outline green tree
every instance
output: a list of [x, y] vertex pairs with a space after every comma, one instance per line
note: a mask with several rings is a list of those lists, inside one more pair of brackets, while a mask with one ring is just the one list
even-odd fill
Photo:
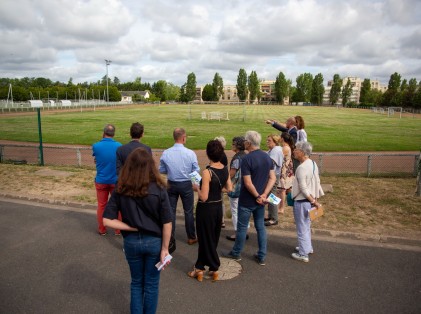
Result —
[[319, 105], [322, 105], [323, 101], [323, 97], [325, 89], [323, 83], [324, 79], [322, 73], [318, 73], [314, 78], [312, 82], [311, 99], [311, 103]]
[[247, 74], [245, 70], [244, 69], [240, 69], [237, 78], [237, 84], [236, 86], [237, 90], [237, 94], [240, 101], [245, 101], [247, 98], [248, 93], [247, 78]]
[[202, 94], [202, 100], [205, 101], [213, 101], [215, 98], [214, 93], [214, 89], [213, 85], [209, 84], [206, 84], [203, 89]]
[[415, 94], [417, 89], [417, 81], [415, 78], [411, 78], [409, 81], [408, 86], [403, 93], [402, 98], [402, 106], [405, 107], [413, 107], [413, 103]]
[[348, 104], [350, 97], [352, 94], [352, 85], [350, 79], [348, 78], [347, 82], [343, 88], [342, 89], [341, 95], [342, 99], [342, 104], [344, 107]]
[[284, 99], [287, 95], [288, 97], [288, 83], [283, 72], [280, 72], [277, 77], [275, 81], [275, 98], [277, 102], [283, 105], [284, 103]]
[[396, 72], [392, 74], [389, 80], [388, 87], [387, 91], [383, 94], [383, 100], [382, 105], [386, 107], [389, 107], [400, 106], [401, 100], [401, 96], [400, 98], [399, 92], [401, 84], [401, 75]]
[[260, 90], [260, 85], [258, 77], [256, 72], [254, 71], [253, 70], [248, 78], [248, 87], [250, 95], [250, 102], [254, 102], [257, 98], [258, 101], [260, 94], [259, 96]]
[[167, 83], [166, 92], [166, 99], [169, 100], [175, 100], [179, 99], [180, 91], [180, 87], [177, 86], [172, 83], [168, 82], [170, 83]]
[[310, 102], [311, 98], [312, 87], [313, 77], [310, 73], [303, 73], [305, 74], [300, 74], [296, 79], [296, 89], [297, 87], [296, 94], [296, 98], [298, 102]]
[[293, 86], [292, 85], [292, 81], [291, 79], [287, 79], [288, 95], [288, 99], [289, 103], [291, 103], [292, 97], [292, 96], [295, 92], [296, 88]]
[[118, 90], [116, 86], [109, 86], [109, 101], [118, 102], [116, 101], [121, 101], [121, 94]]
[[73, 78], [71, 77], [70, 76], [67, 86], [70, 87], [74, 85], [73, 82]]
[[334, 74], [333, 81], [330, 92], [329, 96], [329, 100], [331, 104], [331, 105], [335, 105], [338, 102], [342, 86], [342, 80], [339, 75], [340, 74]]
[[114, 85], [119, 85], [120, 83], [120, 79], [119, 78], [115, 76], [113, 80]]
[[193, 72], [189, 74], [188, 73], [187, 81], [185, 87], [185, 94], [187, 101], [192, 101], [195, 99], [196, 93], [196, 77], [194, 73]]
[[421, 109], [421, 81], [418, 85], [418, 86], [413, 98], [413, 105], [414, 109]]
[[215, 101], [219, 101], [220, 98], [223, 94], [223, 80], [221, 76], [217, 73], [215, 73], [215, 74], [212, 85], [213, 89], [213, 100]]
[[187, 99], [186, 90], [186, 84], [182, 84], [184, 85], [181, 85], [180, 90], [180, 101], [183, 102], [188, 102], [189, 100]]
[[152, 84], [152, 91], [154, 95], [160, 99], [160, 101], [166, 101], [167, 99], [167, 82], [163, 80], [160, 80]]
[[371, 88], [371, 83], [370, 79], [366, 78], [365, 78], [363, 82], [361, 87], [360, 94], [359, 103], [362, 104], [368, 104], [371, 102], [369, 101]]

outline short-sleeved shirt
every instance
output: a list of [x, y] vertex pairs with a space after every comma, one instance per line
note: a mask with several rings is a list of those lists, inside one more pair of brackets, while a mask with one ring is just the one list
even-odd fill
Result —
[[122, 144], [118, 142], [111, 138], [103, 138], [102, 140], [92, 145], [93, 155], [95, 157], [97, 174], [96, 173], [95, 181], [96, 183], [105, 184], [115, 184], [118, 178], [116, 168], [116, 151]]
[[[121, 213], [123, 223], [124, 222], [130, 226], [138, 229], [140, 233], [145, 233], [160, 237], [162, 237], [162, 225], [172, 221], [172, 215], [168, 195], [166, 189], [161, 188], [153, 181], [149, 186], [148, 191], [148, 195], [142, 198], [123, 195], [118, 193], [114, 190], [105, 208], [103, 216], [104, 218], [113, 219], [117, 219], [119, 210]], [[123, 237], [132, 232], [121, 231]]]
[[259, 194], [263, 193], [266, 187], [269, 177], [270, 172], [273, 168], [273, 162], [267, 153], [263, 152], [263, 151], [259, 149], [249, 153], [242, 158], [241, 169], [242, 178], [241, 185], [242, 183], [239, 199], [239, 205], [246, 207], [252, 207], [257, 205], [255, 196], [250, 193], [245, 186], [244, 183], [243, 177], [247, 175], [251, 175], [251, 180], [256, 189]]
[[283, 162], [284, 155], [283, 154], [282, 147], [280, 146], [275, 146], [275, 147], [268, 151], [268, 155], [270, 156], [274, 163], [274, 169], [276, 174], [278, 175], [280, 174], [280, 170], [282, 166]]

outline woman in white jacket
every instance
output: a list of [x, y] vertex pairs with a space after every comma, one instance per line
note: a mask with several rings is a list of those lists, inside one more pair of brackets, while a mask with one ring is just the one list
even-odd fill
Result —
[[297, 252], [291, 254], [293, 259], [304, 262], [309, 262], [309, 254], [313, 253], [313, 249], [311, 241], [311, 221], [309, 215], [309, 210], [313, 207], [318, 207], [322, 206], [318, 202], [318, 197], [325, 195], [321, 187], [318, 168], [316, 163], [309, 158], [312, 152], [312, 145], [308, 142], [298, 142], [294, 151], [294, 157], [301, 162], [296, 170], [292, 188], [292, 195], [294, 202], [293, 212], [297, 230], [298, 244]]

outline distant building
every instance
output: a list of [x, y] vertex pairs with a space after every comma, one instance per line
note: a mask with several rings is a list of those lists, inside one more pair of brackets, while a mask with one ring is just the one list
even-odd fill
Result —
[[134, 102], [133, 101], [134, 96], [140, 97], [146, 100], [150, 98], [150, 94], [149, 91], [120, 91], [122, 97], [121, 102], [130, 103]]
[[[275, 102], [275, 92], [274, 87], [275, 81], [269, 81], [263, 80], [260, 82], [261, 100], [263, 102]], [[236, 85], [223, 85], [223, 92], [219, 100], [220, 103], [238, 102], [240, 101], [238, 97]], [[201, 94], [203, 91], [203, 87], [196, 87], [196, 96], [195, 101], [202, 101]], [[288, 104], [290, 98], [286, 97], [284, 100], [284, 104]], [[249, 101], [249, 97], [247, 97], [247, 101]]]
[[[357, 77], [345, 77], [341, 79], [343, 88], [347, 83], [348, 79], [349, 79], [351, 83], [352, 91], [349, 102], [359, 103], [360, 93], [363, 81], [365, 81]], [[333, 80], [329, 80], [326, 87], [325, 86], [325, 91], [323, 97], [323, 104], [330, 104], [329, 97], [331, 88], [333, 84]], [[371, 89], [379, 90], [384, 93], [387, 89], [387, 86], [383, 86], [378, 80], [370, 80], [371, 85]], [[342, 104], [342, 99], [343, 98], [339, 97], [338, 102], [340, 104]]]

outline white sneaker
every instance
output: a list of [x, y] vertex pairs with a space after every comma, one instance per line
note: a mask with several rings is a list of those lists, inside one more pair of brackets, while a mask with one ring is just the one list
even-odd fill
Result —
[[[295, 247], [295, 251], [298, 252], [299, 252], [299, 247]], [[309, 254], [313, 254], [314, 252], [312, 249], [309, 253]]]
[[299, 261], [306, 262], [306, 263], [310, 261], [309, 260], [308, 256], [301, 255], [298, 253], [293, 253], [292, 252], [291, 257], [294, 259]]

